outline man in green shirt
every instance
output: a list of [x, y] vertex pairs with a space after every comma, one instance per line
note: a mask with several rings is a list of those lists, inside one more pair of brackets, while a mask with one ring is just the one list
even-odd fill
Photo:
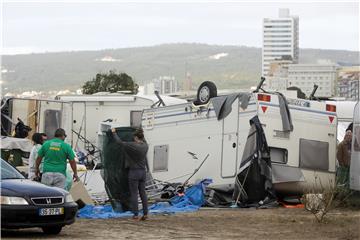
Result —
[[72, 178], [76, 181], [78, 181], [77, 171], [75, 159], [75, 155], [70, 145], [64, 142], [66, 135], [65, 130], [60, 128], [55, 131], [55, 138], [49, 140], [44, 143], [38, 152], [38, 157], [36, 163], [36, 175], [39, 176], [40, 175], [39, 166], [44, 157], [43, 166], [42, 183], [49, 186], [53, 186], [65, 189], [66, 177], [66, 173], [67, 161], [68, 159], [74, 174]]

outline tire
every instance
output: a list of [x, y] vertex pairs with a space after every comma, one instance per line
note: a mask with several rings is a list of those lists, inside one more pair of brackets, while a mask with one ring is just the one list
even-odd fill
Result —
[[208, 103], [210, 99], [217, 96], [217, 90], [216, 86], [213, 82], [209, 81], [206, 81], [202, 83], [198, 89], [197, 94], [197, 101], [195, 101], [199, 104], [204, 104]]
[[53, 226], [49, 227], [42, 227], [42, 229], [45, 234], [56, 235], [60, 233], [62, 229], [62, 226]]

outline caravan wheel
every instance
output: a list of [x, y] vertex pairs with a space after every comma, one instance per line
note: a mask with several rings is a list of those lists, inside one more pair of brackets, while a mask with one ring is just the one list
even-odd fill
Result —
[[197, 100], [200, 104], [204, 104], [208, 103], [211, 98], [217, 96], [217, 90], [216, 86], [213, 82], [209, 81], [206, 81], [202, 83], [198, 89], [197, 96]]

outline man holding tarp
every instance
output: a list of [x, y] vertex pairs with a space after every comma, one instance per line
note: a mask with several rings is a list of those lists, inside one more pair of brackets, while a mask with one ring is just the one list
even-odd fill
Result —
[[146, 169], [149, 170], [146, 156], [148, 150], [148, 146], [144, 138], [144, 135], [142, 129], [136, 130], [133, 135], [133, 142], [125, 142], [120, 139], [116, 132], [116, 129], [113, 128], [112, 131], [115, 142], [124, 147], [127, 156], [125, 160], [125, 168], [129, 168], [128, 177], [130, 194], [130, 198], [132, 211], [134, 215], [133, 218], [135, 219], [139, 219], [138, 214], [138, 191], [142, 202], [143, 210], [143, 215], [139, 220], [146, 220], [148, 213], [148, 208], [147, 197], [145, 189], [146, 177]]

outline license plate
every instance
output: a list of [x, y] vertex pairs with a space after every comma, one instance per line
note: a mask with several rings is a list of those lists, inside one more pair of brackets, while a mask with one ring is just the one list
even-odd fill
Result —
[[39, 215], [42, 216], [59, 215], [65, 214], [64, 213], [64, 208], [60, 207], [62, 208], [43, 208], [39, 210]]

